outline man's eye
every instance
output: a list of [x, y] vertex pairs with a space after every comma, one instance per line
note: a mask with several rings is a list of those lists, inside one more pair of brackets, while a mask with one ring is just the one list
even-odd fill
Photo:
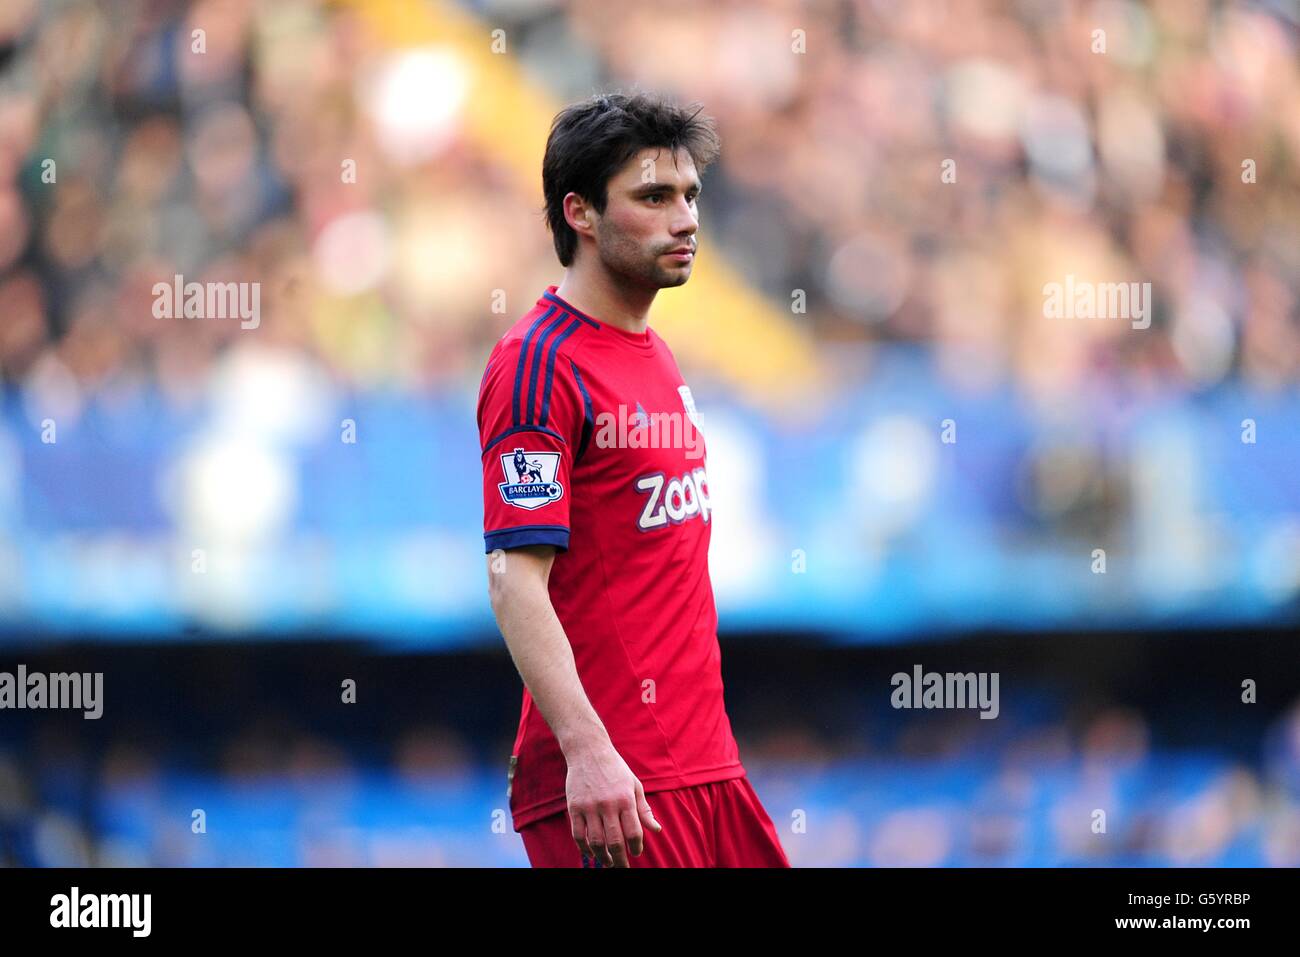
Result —
[[658, 201], [662, 199], [662, 194], [650, 194], [646, 199], [653, 201]]

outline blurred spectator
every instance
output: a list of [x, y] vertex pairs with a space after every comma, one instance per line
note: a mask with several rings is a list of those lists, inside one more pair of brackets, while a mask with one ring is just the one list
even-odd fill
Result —
[[[710, 242], [784, 308], [794, 288], [808, 291], [808, 322], [832, 363], [848, 341], [921, 340], [958, 385], [984, 388], [1009, 379], [1046, 398], [1119, 374], [1195, 389], [1235, 374], [1267, 387], [1297, 378], [1300, 194], [1300, 81], [1293, 28], [1276, 6], [1114, 0], [1009, 8], [997, 3], [905, 4], [867, 0], [831, 5], [720, 3], [693, 10], [688, 26], [666, 30], [656, 10], [571, 2], [479, 6], [482, 17], [511, 27], [520, 60], [544, 63], [557, 93], [576, 97], [592, 72], [703, 102], [720, 123], [725, 151], [702, 202]], [[350, 382], [420, 388], [472, 379], [505, 321], [486, 307], [496, 287], [523, 304], [558, 271], [530, 194], [466, 131], [475, 105], [455, 97], [455, 68], [432, 53], [403, 57], [380, 43], [364, 15], [320, 5], [216, 1], [177, 6], [99, 5], [16, 3], [0, 22], [0, 297], [8, 317], [0, 342], [0, 376], [38, 386], [56, 362], [92, 393], [130, 379], [183, 397], [221, 348], [280, 345], [303, 351]], [[175, 275], [262, 283], [266, 320], [256, 337], [242, 336], [236, 323], [156, 321], [148, 290]], [[1081, 280], [1153, 283], [1154, 324], [1140, 333], [1123, 322], [1044, 319], [1042, 286], [1070, 274]], [[412, 102], [413, 83], [441, 86]], [[852, 377], [863, 367], [837, 363], [837, 374]], [[45, 182], [46, 160], [54, 160], [58, 181]]]

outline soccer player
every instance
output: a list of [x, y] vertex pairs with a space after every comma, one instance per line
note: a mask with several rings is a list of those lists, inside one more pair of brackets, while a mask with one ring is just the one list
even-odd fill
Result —
[[489, 591], [494, 614], [526, 688], [508, 776], [511, 817], [533, 866], [790, 866], [772, 823], [747, 779], [724, 706], [715, 604], [707, 565], [711, 513], [705, 451], [692, 398], [669, 348], [646, 321], [658, 289], [685, 284], [697, 253], [699, 174], [717, 157], [719, 142], [711, 119], [653, 96], [612, 94], [571, 105], [553, 119], [542, 168], [547, 220], [564, 274], [496, 344], [487, 362], [478, 401]]

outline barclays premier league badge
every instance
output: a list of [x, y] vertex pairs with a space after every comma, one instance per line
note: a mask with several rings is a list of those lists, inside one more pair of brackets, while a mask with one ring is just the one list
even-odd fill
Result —
[[512, 453], [502, 453], [501, 459], [506, 481], [498, 485], [504, 501], [508, 504], [525, 509], [532, 510], [560, 499], [563, 493], [563, 487], [556, 479], [560, 458], [559, 452], [527, 452], [522, 448], [515, 448]]

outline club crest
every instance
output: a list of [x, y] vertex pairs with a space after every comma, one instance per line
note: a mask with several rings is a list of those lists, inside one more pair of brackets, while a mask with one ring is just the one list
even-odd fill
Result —
[[684, 408], [690, 420], [697, 430], [700, 428], [700, 424], [693, 397], [690, 388], [686, 384], [678, 387], [678, 391], [681, 397]]
[[522, 448], [515, 448], [512, 453], [501, 453], [501, 460], [505, 481], [498, 484], [503, 500], [508, 504], [528, 510], [533, 510], [561, 498], [563, 491], [562, 485], [556, 480], [560, 457], [559, 452], [527, 452]]

